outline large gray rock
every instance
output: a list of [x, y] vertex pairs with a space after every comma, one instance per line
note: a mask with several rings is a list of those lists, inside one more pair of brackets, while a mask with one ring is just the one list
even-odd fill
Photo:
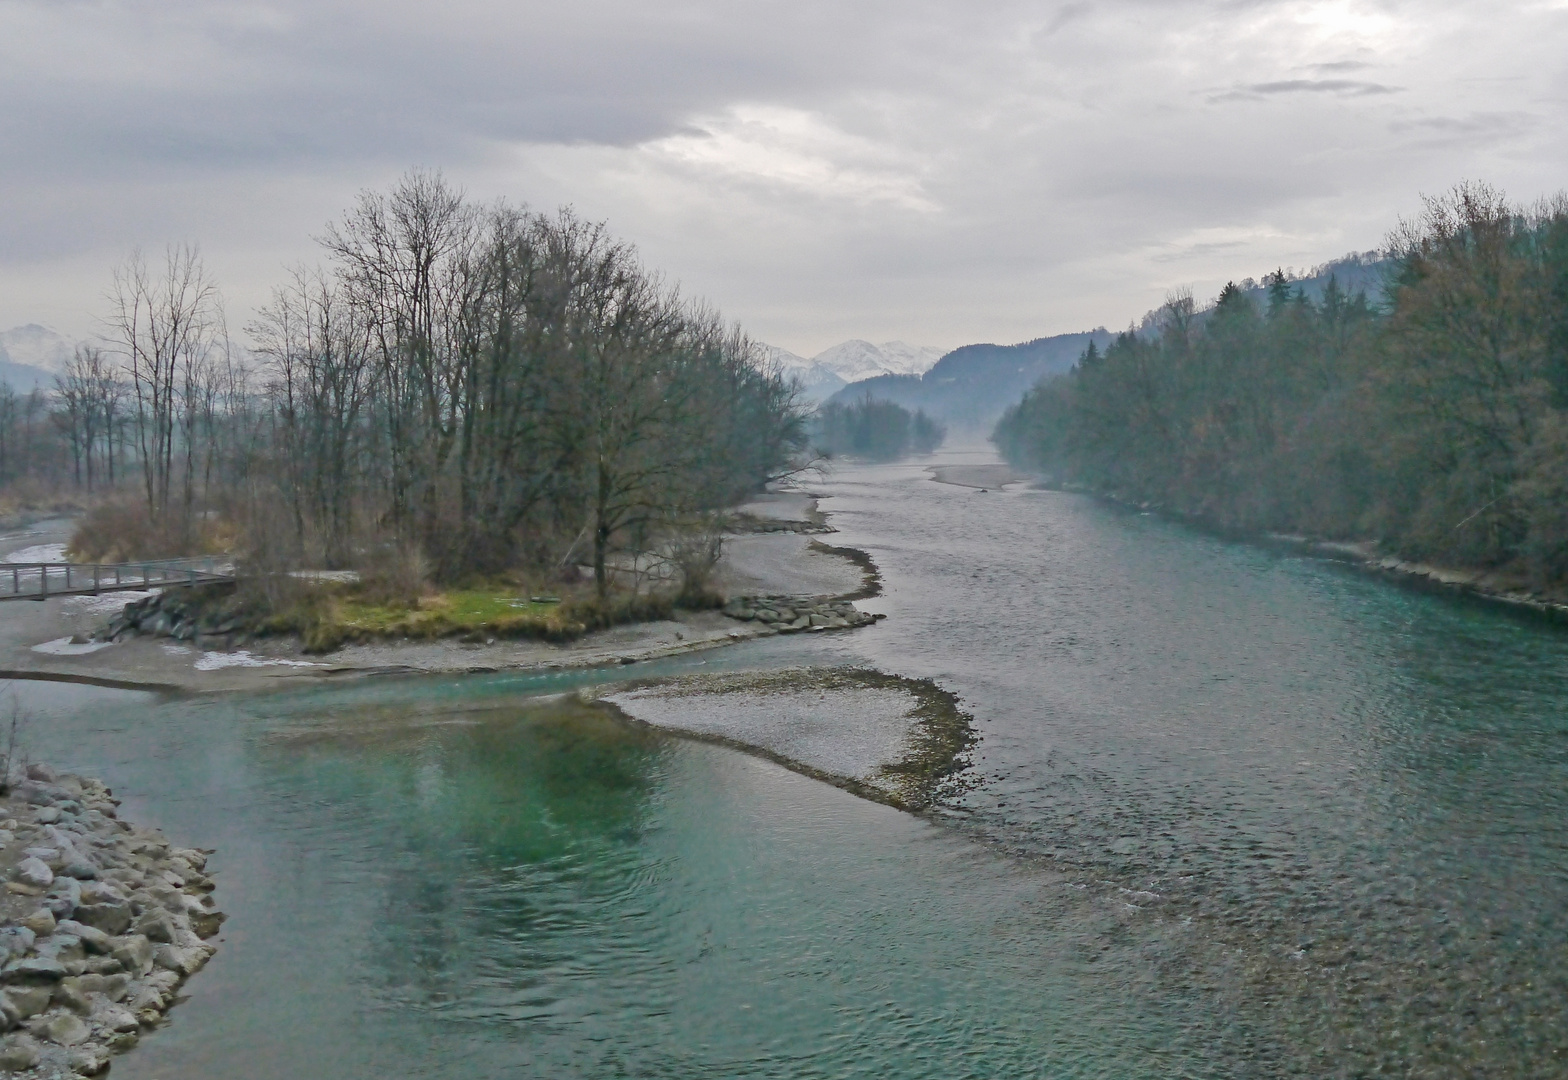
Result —
[[47, 907], [41, 907], [19, 921], [20, 926], [30, 931], [36, 936], [47, 936], [53, 933], [57, 927], [57, 920], [52, 910]]
[[118, 940], [111, 955], [121, 963], [126, 970], [137, 975], [144, 974], [152, 969], [154, 962], [154, 946], [145, 935], [131, 935]]
[[77, 937], [88, 951], [99, 954], [109, 954], [112, 950], [109, 934], [101, 929], [72, 920], [63, 920], [57, 924], [57, 932]]
[[18, 863], [13, 873], [14, 879], [25, 885], [37, 888], [47, 888], [54, 882], [54, 873], [45, 862], [34, 856], [29, 856]]
[[209, 951], [202, 946], [182, 947], [166, 944], [157, 945], [154, 951], [154, 963], [164, 969], [185, 976], [190, 976], [200, 969], [209, 958]]
[[32, 1068], [40, 1061], [41, 1049], [34, 1039], [24, 1034], [17, 1034], [9, 1037], [0, 1043], [0, 1070], [12, 1072], [22, 1072]]
[[117, 884], [102, 880], [80, 883], [81, 903], [95, 904], [109, 902], [125, 902], [127, 898], [124, 892]]
[[50, 1018], [36, 1030], [46, 1039], [63, 1046], [72, 1046], [86, 1041], [91, 1036], [91, 1030], [85, 1021], [72, 1013], [63, 1013]]
[[15, 1012], [20, 1019], [28, 1019], [45, 1011], [51, 1003], [52, 992], [49, 986], [11, 986], [4, 989], [3, 996], [11, 1011]]
[[80, 985], [79, 977], [68, 977], [55, 984], [52, 999], [53, 1003], [83, 1016], [88, 1015], [94, 1006]]
[[9, 982], [29, 982], [56, 981], [65, 977], [68, 973], [60, 961], [47, 957], [39, 956], [13, 961], [0, 970], [0, 977]]
[[173, 943], [176, 935], [174, 922], [166, 910], [150, 908], [135, 922], [135, 931], [156, 943]]
[[71, 1049], [68, 1055], [68, 1063], [73, 1072], [83, 1076], [95, 1076], [103, 1073], [110, 1067], [110, 1053], [107, 1048], [96, 1043], [85, 1043]]
[[35, 930], [22, 926], [0, 928], [0, 964], [12, 958], [24, 955], [32, 948], [37, 936]]
[[122, 900], [79, 905], [74, 914], [74, 920], [84, 925], [98, 929], [109, 935], [123, 934], [131, 926], [133, 919], [130, 904]]
[[94, 1009], [91, 1018], [92, 1023], [105, 1029], [117, 1032], [135, 1031], [139, 1029], [139, 1022], [132, 1011], [120, 1005], [102, 1002]]

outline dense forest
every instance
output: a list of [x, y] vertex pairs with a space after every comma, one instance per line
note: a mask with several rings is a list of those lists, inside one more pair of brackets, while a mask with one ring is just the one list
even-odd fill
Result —
[[195, 250], [172, 247], [161, 260], [133, 257], [115, 273], [105, 346], [79, 350], [51, 396], [0, 397], [0, 470], [18, 471], [30, 452], [32, 483], [66, 480], [104, 495], [74, 541], [79, 557], [101, 559], [176, 554], [220, 545], [263, 567], [356, 567], [378, 559], [404, 560], [436, 581], [455, 581], [523, 566], [549, 568], [591, 563], [602, 595], [614, 565], [798, 465], [806, 444], [805, 414], [790, 383], [765, 368], [760, 351], [745, 335], [644, 267], [631, 247], [569, 212], [543, 214], [502, 204], [476, 205], [433, 175], [413, 172], [389, 193], [368, 192], [321, 238], [324, 266], [296, 270], [245, 330], [249, 348], [231, 341], [219, 294]]
[[812, 419], [810, 430], [811, 443], [817, 454], [824, 458], [853, 457], [876, 461], [892, 461], [912, 454], [929, 454], [940, 446], [946, 435], [946, 427], [918, 408], [914, 413], [893, 402], [868, 396], [847, 403], [832, 400], [820, 407]]
[[1011, 462], [1042, 471], [1056, 482], [1156, 505], [1227, 528], [1286, 531], [1338, 539], [1372, 539], [1406, 558], [1519, 572], [1538, 588], [1568, 584], [1568, 196], [1521, 209], [1485, 184], [1467, 184], [1427, 201], [1419, 218], [1401, 224], [1389, 239], [1389, 276], [1377, 301], [1332, 283], [1314, 300], [1277, 272], [1266, 281], [1261, 302], [1228, 285], [1211, 307], [1198, 311], [1189, 295], [1172, 297], [1153, 326], [1120, 334], [1103, 352], [1091, 345], [1071, 372], [1038, 385], [998, 423], [992, 438]]

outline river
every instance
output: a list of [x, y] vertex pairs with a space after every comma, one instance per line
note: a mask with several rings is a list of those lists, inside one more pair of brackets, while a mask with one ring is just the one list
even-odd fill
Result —
[[884, 575], [883, 623], [853, 634], [770, 639], [636, 669], [637, 674], [853, 663], [936, 681], [959, 695], [979, 731], [970, 790], [927, 818], [901, 814], [731, 750], [667, 737], [545, 695], [596, 675], [383, 680], [241, 697], [172, 700], [86, 687], [16, 684], [36, 756], [104, 777], [126, 801], [122, 813], [218, 853], [219, 900], [231, 915], [220, 951], [168, 1025], [114, 1065], [115, 1076], [167, 1080], [211, 1076], [950, 1077], [1563, 1076], [1568, 1056], [1568, 633], [1479, 603], [1402, 589], [1330, 562], [1260, 549], [1074, 495], [1021, 489], [985, 492], [932, 482], [919, 464], [847, 467], [815, 483], [843, 543], [871, 551]]

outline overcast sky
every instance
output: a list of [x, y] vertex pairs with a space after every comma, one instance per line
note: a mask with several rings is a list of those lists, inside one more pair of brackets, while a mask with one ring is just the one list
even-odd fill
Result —
[[1138, 0], [1062, 3], [646, 0], [206, 3], [0, 0], [0, 328], [36, 320], [81, 335], [103, 314], [111, 267], [137, 245], [158, 252], [169, 241], [199, 242], [239, 326], [292, 262], [316, 259], [312, 238], [364, 187], [386, 187], [411, 165], [438, 168], [473, 195], [549, 207], [568, 202], [638, 245], [646, 259], [771, 343], [808, 355], [848, 337], [951, 346], [1126, 324], [1182, 284], [1210, 297], [1224, 281], [1377, 246], [1398, 217], [1463, 178], [1487, 179], [1522, 201], [1568, 187], [1568, 0], [1403, 3]]

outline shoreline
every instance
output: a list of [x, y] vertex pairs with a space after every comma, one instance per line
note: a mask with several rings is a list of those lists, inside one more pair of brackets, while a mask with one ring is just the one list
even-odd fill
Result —
[[1265, 549], [1285, 549], [1348, 567], [1366, 575], [1377, 577], [1397, 587], [1441, 594], [1453, 598], [1460, 598], [1531, 619], [1568, 626], [1568, 594], [1560, 598], [1535, 591], [1519, 577], [1494, 570], [1467, 569], [1405, 560], [1382, 552], [1374, 540], [1330, 540], [1306, 535], [1226, 528], [1195, 515], [1185, 514], [1153, 502], [1140, 503], [1105, 492], [1052, 482], [1037, 473], [1029, 477], [1032, 489], [1085, 496], [1125, 511], [1155, 514], [1212, 536]]
[[8, 1032], [0, 1043], [0, 1072], [24, 1076], [91, 1076], [109, 1070], [113, 1057], [134, 1049], [143, 1035], [164, 1023], [166, 1012], [181, 1001], [178, 988], [218, 951], [213, 939], [225, 918], [212, 899], [214, 883], [206, 872], [208, 851], [172, 846], [160, 830], [136, 826], [119, 818], [113, 792], [99, 780], [54, 771], [35, 763], [0, 796], [0, 866], [6, 883], [0, 895], [0, 1028]]
[[[70, 645], [71, 636], [89, 633], [123, 607], [113, 593], [98, 597], [70, 597], [11, 602], [0, 628], [0, 679], [72, 683], [163, 694], [218, 693], [279, 688], [308, 680], [423, 674], [450, 675], [609, 669], [724, 647], [780, 633], [771, 626], [712, 611], [677, 611], [671, 618], [598, 630], [566, 643], [508, 639], [480, 644], [451, 638], [383, 641], [346, 645], [325, 656], [305, 655], [298, 641], [289, 638], [263, 639], [235, 651], [204, 650], [165, 637], [137, 636], [112, 644]], [[716, 583], [731, 597], [765, 594], [797, 597], [803, 602], [845, 604], [876, 596], [881, 592], [880, 573], [867, 552], [823, 543], [818, 537], [833, 532], [813, 495], [788, 492], [764, 495], [736, 509], [744, 531], [727, 535]], [[836, 630], [875, 623], [870, 618]]]

